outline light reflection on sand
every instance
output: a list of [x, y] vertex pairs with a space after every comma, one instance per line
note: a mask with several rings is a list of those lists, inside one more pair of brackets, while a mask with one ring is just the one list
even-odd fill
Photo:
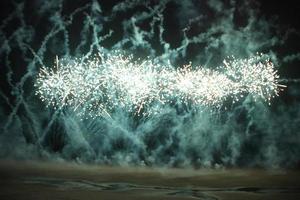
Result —
[[1, 177], [0, 182], [1, 187], [0, 194], [0, 199], [33, 199], [102, 199], [199, 199], [208, 200], [231, 199], [300, 199], [300, 171], [294, 171], [251, 169], [225, 169], [215, 170], [203, 169], [199, 170], [187, 169], [176, 169], [121, 167], [97, 166], [93, 166], [64, 163], [52, 163], [32, 162], [0, 161], [0, 173]]

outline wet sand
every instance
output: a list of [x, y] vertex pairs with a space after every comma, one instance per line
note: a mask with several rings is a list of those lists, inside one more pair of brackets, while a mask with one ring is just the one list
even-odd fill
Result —
[[112, 200], [116, 199], [129, 200], [150, 200], [155, 199], [164, 200], [175, 199], [230, 200], [240, 199], [245, 200], [260, 200], [264, 199], [275, 200], [293, 200], [300, 199], [300, 171], [286, 170], [239, 169], [222, 169], [214, 170], [202, 169], [198, 170], [188, 169], [139, 168], [131, 167], [115, 167], [82, 165], [66, 163], [60, 163], [8, 161], [1, 160], [0, 163], [0, 200], [34, 200], [41, 199], [46, 200], [63, 199], [78, 200], [76, 199], [101, 200]]

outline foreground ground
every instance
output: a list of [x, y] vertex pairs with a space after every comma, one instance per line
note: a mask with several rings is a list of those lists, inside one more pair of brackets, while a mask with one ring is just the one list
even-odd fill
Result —
[[48, 200], [66, 199], [75, 200], [79, 199], [98, 200], [108, 200], [121, 199], [140, 200], [149, 199], [153, 200], [160, 199], [162, 200], [175, 199], [232, 200], [239, 199], [247, 200], [270, 199], [274, 200], [279, 199], [290, 200], [300, 199], [300, 171], [272, 170], [259, 170], [249, 169], [243, 170], [239, 169], [215, 170], [169, 169], [159, 169], [120, 167], [105, 167], [60, 163], [0, 161], [0, 200], [35, 200], [39, 199]]

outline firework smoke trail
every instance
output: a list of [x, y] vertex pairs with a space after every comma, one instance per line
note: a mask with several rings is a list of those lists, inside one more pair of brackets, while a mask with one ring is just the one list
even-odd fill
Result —
[[239, 59], [229, 58], [223, 62], [223, 66], [219, 67], [215, 70], [199, 67], [193, 70], [191, 65], [187, 65], [179, 69], [175, 69], [170, 65], [164, 65], [156, 64], [150, 59], [143, 61], [134, 61], [132, 56], [125, 56], [118, 52], [106, 55], [100, 55], [89, 60], [77, 59], [72, 60], [64, 59], [56, 60], [56, 67], [50, 69], [42, 67], [37, 77], [35, 85], [37, 88], [36, 94], [49, 106], [56, 108], [68, 107], [75, 111], [80, 115], [84, 116], [87, 114], [92, 117], [102, 116], [117, 108], [122, 108], [137, 114], [154, 114], [159, 111], [152, 105], [160, 104], [162, 105], [174, 102], [179, 102], [185, 104], [191, 103], [194, 107], [201, 106], [219, 108], [225, 100], [230, 99], [234, 103], [247, 94], [251, 95], [255, 98], [261, 98], [269, 102], [285, 86], [279, 84], [277, 72], [274, 68], [273, 64], [261, 54], [247, 59]]

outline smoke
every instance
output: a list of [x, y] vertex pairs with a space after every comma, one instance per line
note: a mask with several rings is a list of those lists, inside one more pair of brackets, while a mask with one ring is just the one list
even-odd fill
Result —
[[[160, 1], [72, 1], [54, 0], [44, 1], [36, 0], [31, 2], [25, 1], [4, 1], [0, 31], [0, 120], [0, 158], [63, 160], [101, 164], [180, 167], [294, 167], [299, 165], [300, 151], [300, 111], [299, 84], [296, 80], [300, 77], [293, 68], [299, 63], [299, 50], [289, 47], [291, 38], [300, 36], [294, 28], [284, 29], [278, 21], [271, 20], [259, 10], [260, 5], [253, 1], [185, 1], [170, 0]], [[121, 50], [129, 55], [133, 55], [133, 59], [150, 60], [162, 66], [172, 65], [179, 69], [185, 64], [192, 62], [192, 67], [200, 65], [208, 69], [215, 70], [227, 56], [233, 56], [238, 59], [244, 59], [261, 52], [268, 56], [278, 69], [282, 82], [288, 86], [279, 96], [273, 99], [270, 106], [264, 101], [254, 98], [250, 95], [244, 97], [237, 103], [223, 102], [228, 109], [212, 110], [204, 106], [196, 110], [189, 105], [176, 102], [167, 104], [154, 115], [139, 116], [125, 108], [119, 107], [110, 110], [109, 114], [91, 118], [82, 118], [73, 110], [68, 108], [56, 109], [49, 107], [35, 95], [37, 88], [34, 84], [41, 69], [51, 69], [54, 64], [55, 56], [62, 58], [77, 58], [88, 59], [99, 52], [109, 54], [117, 50]]]

